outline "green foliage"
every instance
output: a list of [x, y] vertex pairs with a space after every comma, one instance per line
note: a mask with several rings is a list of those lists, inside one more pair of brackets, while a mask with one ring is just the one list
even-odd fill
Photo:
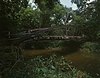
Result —
[[[8, 32], [16, 32], [18, 31], [31, 29], [38, 28], [49, 27], [53, 26], [57, 26], [66, 25], [65, 22], [66, 24], [66, 19], [67, 21], [68, 23], [68, 20], [66, 18], [67, 16], [67, 12], [70, 10], [66, 8], [60, 4], [59, 5], [59, 1], [55, 0], [56, 1], [51, 0], [51, 1], [44, 0], [40, 1], [41, 0], [36, 0], [35, 3], [37, 3], [39, 6], [38, 5], [36, 9], [31, 8], [33, 7], [28, 6], [28, 2], [27, 0], [15, 1], [17, 0], [11, 1], [13, 0], [10, 0], [6, 1], [2, 1], [5, 5], [4, 5], [5, 7], [4, 9], [2, 5], [1, 10], [2, 10], [1, 13], [0, 20], [2, 21], [1, 23], [2, 27], [1, 28], [0, 27], [1, 31], [5, 32], [6, 30], [6, 33], [4, 34], [8, 35]], [[5, 33], [0, 33], [1, 35]], [[7, 4], [9, 3], [9, 5], [6, 5]], [[53, 5], [50, 5], [51, 4]]]
[[80, 77], [87, 78], [93, 78], [91, 77], [86, 74], [82, 72], [77, 70], [77, 69], [74, 68], [70, 65], [69, 64], [64, 58], [65, 57], [58, 57], [55, 55], [45, 58], [40, 56], [33, 58], [35, 59], [27, 60], [22, 62], [18, 62], [20, 63], [16, 65], [17, 66], [13, 68], [10, 72], [6, 73], [5, 72], [4, 78], [76, 78]]
[[29, 7], [27, 8], [22, 8], [17, 15], [18, 20], [17, 18], [17, 20], [19, 28], [19, 30], [26, 30], [30, 29], [39, 28], [41, 24], [41, 16], [40, 18], [41, 12], [38, 8], [33, 10], [33, 9]]
[[4, 46], [0, 47], [0, 77], [2, 73], [2, 75], [6, 73], [4, 72], [8, 72], [12, 66], [15, 62], [17, 58], [17, 55], [19, 51], [18, 48], [17, 48], [13, 46]]
[[16, 27], [16, 20], [14, 19], [16, 19], [15, 15], [17, 14], [15, 13], [18, 13], [22, 7], [26, 8], [28, 3], [28, 1], [26, 0], [0, 0], [0, 32], [4, 31], [2, 32], [8, 31], [12, 31], [15, 29], [12, 29]]
[[100, 51], [100, 44], [99, 43], [87, 42], [85, 43], [84, 43], [82, 47], [82, 49], [83, 53], [85, 50], [90, 53], [95, 53], [93, 52], [99, 53]]
[[[91, 2], [86, 2], [91, 0], [73, 0], [71, 1], [75, 3], [79, 6], [78, 11], [78, 15], [82, 17], [80, 18], [84, 18], [85, 19], [81, 21], [83, 22], [78, 25], [82, 26], [83, 25], [82, 29], [83, 28], [82, 32], [83, 30], [83, 34], [85, 34], [89, 40], [94, 41], [96, 41], [98, 37], [97, 36], [98, 33], [100, 29], [100, 25], [99, 27], [100, 23], [99, 25], [100, 21], [99, 23], [100, 19], [100, 7], [99, 9], [100, 1], [99, 0], [95, 0]], [[80, 5], [77, 4], [80, 3]], [[77, 25], [77, 22], [76, 23]]]
[[86, 25], [85, 22], [86, 22], [84, 17], [83, 17], [79, 15], [76, 15], [78, 14], [74, 12], [73, 15], [73, 19], [70, 25], [71, 25], [72, 29], [71, 32], [75, 35], [80, 35], [84, 34], [85, 30], [86, 27], [84, 26]]
[[55, 6], [53, 10], [52, 11], [52, 16], [51, 17], [53, 18], [52, 23], [53, 21], [55, 26], [60, 26], [65, 25], [65, 24], [69, 19], [69, 17], [67, 17], [68, 13], [69, 11], [70, 13], [70, 9], [67, 8], [59, 4], [55, 4]]
[[48, 9], [49, 9], [49, 10], [54, 8], [55, 3], [59, 3], [59, 0], [35, 0], [35, 4], [36, 2], [41, 10]]
[[[15, 16], [17, 16], [18, 20], [17, 20], [19, 28], [20, 30], [20, 27], [25, 29], [40, 28], [41, 26], [41, 28], [45, 27], [58, 26], [65, 25], [66, 22], [69, 22], [67, 21], [71, 19], [67, 19], [70, 17], [67, 17], [67, 15], [70, 10], [70, 9], [67, 8], [63, 6], [58, 3], [54, 4], [54, 9], [53, 7], [50, 11], [45, 5], [44, 8], [42, 7], [41, 6], [42, 10], [37, 7], [37, 8], [33, 10], [34, 9], [30, 7], [26, 8], [22, 8], [20, 12], [19, 10], [19, 13]], [[46, 2], [44, 1], [43, 1], [44, 3]]]

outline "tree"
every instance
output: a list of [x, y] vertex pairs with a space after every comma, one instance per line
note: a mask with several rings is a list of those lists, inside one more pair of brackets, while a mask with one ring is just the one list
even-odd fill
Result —
[[39, 7], [41, 10], [45, 10], [43, 9], [48, 8], [49, 10], [54, 8], [55, 4], [55, 3], [59, 3], [61, 1], [57, 0], [35, 0], [35, 2]]
[[[84, 18], [84, 20], [83, 24], [85, 25], [83, 27], [84, 31], [83, 29], [84, 32], [82, 33], [86, 35], [88, 39], [93, 41], [97, 39], [99, 37], [97, 35], [100, 30], [100, 26], [99, 26], [100, 24], [99, 20], [100, 22], [100, 10], [99, 5], [100, 7], [100, 1], [98, 0], [97, 0], [90, 2], [88, 0], [73, 0], [74, 3], [76, 3], [78, 7], [78, 15], [82, 17], [80, 18]], [[80, 6], [79, 4], [78, 6], [79, 2], [78, 1], [80, 1]], [[75, 2], [76, 1], [78, 2]]]
[[41, 16], [41, 10], [40, 12], [39, 8], [33, 10], [33, 8], [29, 7], [25, 8], [22, 8], [19, 12], [17, 16], [18, 16], [18, 21], [17, 19], [18, 25], [19, 27], [17, 28], [21, 28], [18, 30], [27, 30], [36, 28], [40, 28], [41, 26], [41, 19], [40, 14]]
[[2, 35], [2, 37], [6, 35], [8, 32], [15, 31], [16, 27], [16, 13], [18, 13], [22, 7], [26, 8], [28, 4], [28, 1], [26, 0], [0, 0], [0, 38]]
[[35, 0], [35, 4], [37, 4], [37, 5], [42, 12], [41, 17], [41, 27], [49, 27], [50, 25], [50, 18], [51, 12], [55, 6], [56, 3], [59, 3], [59, 0]]

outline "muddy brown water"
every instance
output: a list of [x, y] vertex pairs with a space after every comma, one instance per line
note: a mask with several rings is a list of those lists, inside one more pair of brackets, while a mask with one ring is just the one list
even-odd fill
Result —
[[27, 58], [31, 58], [35, 56], [41, 56], [39, 55], [46, 56], [50, 55], [54, 53], [63, 55], [67, 61], [68, 60], [71, 61], [73, 66], [74, 66], [78, 69], [86, 72], [93, 76], [95, 78], [100, 78], [100, 54], [92, 54], [85, 52], [78, 52], [80, 51], [71, 53], [68, 54], [65, 50], [63, 53], [63, 50], [59, 48], [52, 48], [52, 49], [38, 50], [25, 50], [23, 53], [24, 57]]

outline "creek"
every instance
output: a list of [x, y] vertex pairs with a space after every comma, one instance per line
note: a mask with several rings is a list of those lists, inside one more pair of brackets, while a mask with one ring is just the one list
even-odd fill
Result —
[[100, 78], [100, 54], [95, 54], [97, 53], [91, 54], [86, 52], [82, 52], [78, 51], [77, 52], [67, 53], [67, 51], [60, 48], [51, 48], [53, 49], [49, 49], [35, 50], [25, 50], [23, 53], [24, 57], [27, 58], [31, 58], [35, 56], [41, 56], [39, 55], [43, 56], [47, 56], [52, 54], [55, 53], [61, 56], [63, 55], [67, 61], [68, 60], [71, 61], [73, 66], [80, 70], [88, 73], [94, 77], [95, 78]]

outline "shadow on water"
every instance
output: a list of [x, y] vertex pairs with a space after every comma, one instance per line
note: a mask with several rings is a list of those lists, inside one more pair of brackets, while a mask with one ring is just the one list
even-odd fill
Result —
[[83, 42], [75, 41], [65, 41], [61, 44], [63, 45], [61, 52], [62, 55], [71, 54], [78, 51], [79, 50], [82, 43]]

